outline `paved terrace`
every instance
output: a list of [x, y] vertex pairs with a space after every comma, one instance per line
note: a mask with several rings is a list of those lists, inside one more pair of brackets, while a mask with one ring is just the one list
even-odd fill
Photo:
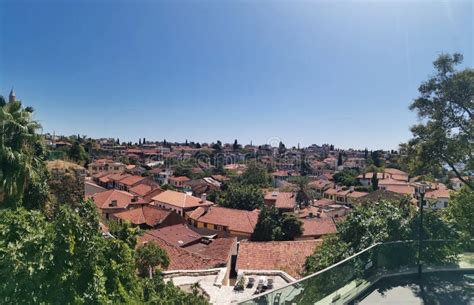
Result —
[[271, 270], [269, 271], [246, 271], [244, 275], [247, 283], [249, 277], [253, 277], [256, 281], [253, 288], [246, 288], [242, 291], [238, 292], [234, 290], [234, 286], [226, 286], [222, 285], [222, 279], [224, 278], [226, 270], [225, 268], [218, 269], [191, 271], [181, 271], [165, 273], [165, 281], [171, 280], [175, 286], [188, 286], [197, 282], [209, 299], [210, 304], [222, 305], [226, 305], [248, 299], [252, 297], [256, 291], [258, 278], [263, 275], [268, 279], [273, 279], [274, 283], [274, 288], [279, 288], [294, 280], [292, 277], [280, 271]]

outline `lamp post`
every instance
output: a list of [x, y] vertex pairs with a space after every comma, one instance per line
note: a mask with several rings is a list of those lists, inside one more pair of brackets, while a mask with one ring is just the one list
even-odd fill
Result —
[[422, 250], [423, 234], [423, 212], [424, 198], [426, 190], [426, 184], [424, 183], [418, 183], [416, 186], [416, 193], [418, 194], [419, 200], [420, 219], [419, 224], [419, 232], [418, 236], [419, 240], [418, 257], [418, 276], [421, 277], [422, 269], [422, 254], [423, 248]]

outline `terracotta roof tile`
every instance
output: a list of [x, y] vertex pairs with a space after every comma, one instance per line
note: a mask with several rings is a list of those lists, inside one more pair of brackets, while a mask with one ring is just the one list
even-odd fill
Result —
[[321, 245], [322, 240], [308, 240], [304, 241], [283, 241], [259, 242], [241, 241], [240, 243], [236, 269], [241, 270], [281, 270], [296, 278], [300, 278], [303, 273], [303, 269], [306, 258], [312, 254], [316, 248]]
[[169, 180], [173, 181], [186, 182], [191, 180], [191, 179], [185, 176], [180, 176], [176, 177], [170, 177]]
[[173, 245], [159, 238], [157, 238], [147, 233], [139, 237], [138, 240], [137, 246], [140, 246], [148, 242], [152, 242], [156, 244], [166, 251], [170, 260], [170, 263], [167, 270], [189, 270], [206, 269], [225, 266], [227, 262], [219, 259], [204, 256]]
[[[98, 193], [91, 196], [97, 207], [101, 209], [110, 209], [108, 208], [115, 209], [126, 208], [131, 202], [134, 197], [135, 196], [127, 192], [113, 189]], [[114, 201], [115, 205], [111, 205]]]
[[129, 189], [130, 192], [135, 194], [139, 196], [144, 196], [156, 189], [160, 189], [158, 188], [160, 187], [143, 183], [141, 183]]
[[202, 202], [201, 198], [195, 197], [184, 193], [168, 190], [153, 197], [152, 200], [181, 208], [193, 208], [203, 206], [208, 206], [214, 204], [213, 202], [209, 201]]
[[179, 224], [148, 231], [146, 233], [156, 238], [159, 238], [177, 247], [182, 247], [190, 243], [201, 239], [203, 236], [189, 228], [186, 224]]
[[210, 224], [225, 226], [229, 228], [229, 230], [245, 233], [251, 234], [254, 230], [258, 219], [258, 213], [256, 210], [252, 211], [233, 209], [215, 206], [211, 206], [206, 210], [205, 208], [201, 207], [189, 214], [189, 218], [198, 221]]
[[291, 209], [295, 208], [296, 204], [296, 197], [295, 193], [291, 192], [286, 192], [270, 191], [266, 193], [264, 198], [266, 202], [270, 202], [273, 205], [278, 209]]
[[152, 227], [158, 225], [163, 221], [172, 213], [170, 210], [166, 210], [158, 207], [147, 205], [148, 206], [139, 207], [129, 210], [113, 214], [115, 217], [125, 221], [128, 221], [136, 225], [140, 225], [145, 224]]
[[336, 224], [332, 218], [310, 218], [306, 219], [302, 219], [303, 223], [303, 229], [304, 229], [302, 237], [318, 236], [337, 233]]
[[197, 243], [185, 247], [185, 249], [191, 252], [199, 254], [206, 257], [211, 257], [218, 260], [227, 261], [232, 253], [233, 248], [235, 247], [237, 242], [237, 238], [228, 237], [230, 238], [224, 238], [212, 239], [209, 244]]
[[134, 176], [129, 176], [125, 178], [120, 180], [120, 184], [123, 184], [128, 186], [132, 186], [136, 184], [145, 179], [147, 178], [145, 177], [144, 177], [133, 175]]

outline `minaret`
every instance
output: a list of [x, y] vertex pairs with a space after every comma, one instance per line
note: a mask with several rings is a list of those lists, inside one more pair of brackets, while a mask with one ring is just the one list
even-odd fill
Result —
[[13, 102], [16, 101], [16, 95], [14, 89], [12, 88], [9, 95], [9, 102]]

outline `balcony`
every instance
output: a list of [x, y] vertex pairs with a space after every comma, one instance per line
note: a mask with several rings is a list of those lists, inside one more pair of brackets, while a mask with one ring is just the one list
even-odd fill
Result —
[[464, 242], [440, 240], [422, 241], [421, 266], [421, 277], [418, 276], [418, 249], [419, 245], [417, 241], [410, 241], [378, 243], [336, 264], [302, 279], [275, 290], [269, 291], [239, 304], [358, 304], [362, 305], [379, 304], [472, 304], [474, 296], [474, 241]]

